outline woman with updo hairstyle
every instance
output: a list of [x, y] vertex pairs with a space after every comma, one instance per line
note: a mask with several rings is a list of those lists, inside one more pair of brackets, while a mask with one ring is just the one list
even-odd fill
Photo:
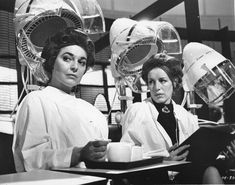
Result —
[[83, 31], [72, 28], [67, 28], [64, 30], [60, 31], [47, 40], [41, 55], [45, 60], [43, 66], [49, 78], [45, 88], [31, 92], [22, 101], [17, 112], [14, 132], [13, 151], [15, 164], [17, 172], [24, 171], [29, 171], [37, 169], [49, 169], [57, 167], [61, 167], [84, 166], [84, 162], [89, 161], [104, 161], [108, 142], [108, 125], [105, 116], [99, 110], [89, 103], [81, 99], [77, 98], [71, 93], [73, 88], [79, 84], [83, 76], [88, 69], [93, 66], [95, 61], [94, 54], [94, 45], [90, 38]]
[[146, 62], [142, 69], [142, 77], [146, 84], [148, 84], [148, 72], [157, 67], [162, 69], [166, 72], [173, 84], [174, 91], [182, 87], [182, 79], [183, 75], [182, 68], [182, 62], [175, 58], [162, 53], [163, 54], [157, 54], [152, 56], [147, 63]]
[[69, 45], [77, 45], [84, 49], [85, 50], [87, 54], [86, 71], [91, 67], [93, 67], [95, 62], [95, 47], [93, 41], [83, 32], [77, 29], [72, 28], [68, 28], [63, 32], [59, 32], [53, 37], [49, 38], [46, 42], [45, 46], [42, 51], [41, 57], [45, 59], [45, 62], [43, 63], [43, 67], [49, 77], [50, 78], [55, 61], [55, 59], [57, 56], [61, 48], [62, 48]]
[[[146, 83], [150, 93], [150, 97], [141, 102], [137, 102], [130, 105], [126, 111], [122, 120], [122, 135], [121, 142], [129, 142], [142, 147], [145, 155], [152, 154], [152, 155], [163, 156], [165, 160], [183, 161], [187, 159], [189, 145], [178, 147], [177, 146], [185, 140], [199, 128], [197, 118], [185, 109], [183, 106], [176, 104], [172, 98], [174, 91], [182, 87], [182, 62], [164, 53], [156, 54], [151, 57], [143, 64], [142, 71], [142, 78]], [[177, 182], [178, 183], [198, 183], [207, 182], [207, 175], [213, 172], [214, 176], [219, 178], [213, 179], [210, 183], [222, 182], [219, 174], [216, 168], [210, 167], [204, 175], [204, 168], [197, 171], [188, 169], [176, 176]], [[159, 175], [153, 173], [151, 180], [155, 180], [159, 183], [165, 183]], [[175, 178], [175, 172], [170, 174], [174, 174], [170, 179]]]

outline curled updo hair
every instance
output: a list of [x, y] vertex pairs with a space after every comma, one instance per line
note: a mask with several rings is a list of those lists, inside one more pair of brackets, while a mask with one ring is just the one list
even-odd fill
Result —
[[95, 49], [94, 44], [87, 34], [77, 29], [70, 27], [62, 31], [57, 32], [56, 34], [49, 38], [48, 38], [42, 51], [41, 57], [45, 59], [45, 62], [43, 63], [43, 67], [50, 77], [49, 78], [51, 77], [53, 68], [54, 66], [55, 60], [60, 51], [61, 48], [72, 45], [77, 45], [83, 48], [87, 54], [86, 72], [89, 67], [90, 67], [94, 66], [95, 60]]
[[182, 68], [182, 62], [179, 60], [164, 53], [160, 53], [162, 54], [156, 54], [151, 57], [143, 64], [142, 71], [142, 77], [146, 84], [148, 84], [148, 75], [151, 70], [156, 68], [160, 68], [166, 72], [173, 84], [174, 89], [177, 89], [181, 87], [182, 85], [182, 79], [183, 75]]

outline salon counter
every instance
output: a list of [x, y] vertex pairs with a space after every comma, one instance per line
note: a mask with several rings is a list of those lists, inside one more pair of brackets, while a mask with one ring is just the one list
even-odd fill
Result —
[[55, 185], [53, 184], [60, 185], [79, 185], [90, 184], [88, 185], [95, 184], [104, 184], [104, 182], [106, 182], [105, 178], [98, 177], [92, 176], [72, 174], [60, 172], [51, 171], [47, 170], [36, 170], [29, 172], [15, 173], [4, 175], [0, 175], [0, 185]]

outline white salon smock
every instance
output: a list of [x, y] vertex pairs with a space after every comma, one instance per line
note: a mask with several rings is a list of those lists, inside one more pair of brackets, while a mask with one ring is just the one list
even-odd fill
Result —
[[13, 148], [13, 152], [16, 169], [18, 171], [29, 171], [35, 169], [49, 169], [55, 167], [68, 167], [70, 166], [72, 151], [74, 147], [83, 147], [90, 141], [98, 139], [108, 139], [108, 125], [105, 117], [99, 110], [89, 103], [81, 99], [77, 98], [51, 86], [48, 86], [41, 90], [31, 92], [23, 100], [17, 112], [14, 130]]
[[[160, 152], [166, 154], [167, 157], [169, 155], [168, 150], [172, 145], [172, 141], [167, 133], [160, 123], [157, 121], [159, 113], [152, 102], [151, 98], [149, 98], [144, 101], [135, 103], [129, 106], [124, 115], [122, 122], [122, 136], [121, 141], [126, 142], [130, 142], [136, 145], [142, 146], [145, 153], [156, 151], [161, 151], [165, 150], [165, 152]], [[178, 125], [179, 135], [179, 143], [181, 143], [199, 128], [197, 118], [181, 106], [173, 102], [173, 108], [176, 121]]]

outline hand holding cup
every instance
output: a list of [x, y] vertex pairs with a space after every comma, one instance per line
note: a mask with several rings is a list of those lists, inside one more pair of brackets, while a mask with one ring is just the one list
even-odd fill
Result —
[[94, 140], [96, 141], [91, 141], [87, 143], [88, 144], [84, 146], [81, 151], [81, 159], [84, 161], [104, 161], [106, 158], [106, 152], [108, 143], [112, 140]]

